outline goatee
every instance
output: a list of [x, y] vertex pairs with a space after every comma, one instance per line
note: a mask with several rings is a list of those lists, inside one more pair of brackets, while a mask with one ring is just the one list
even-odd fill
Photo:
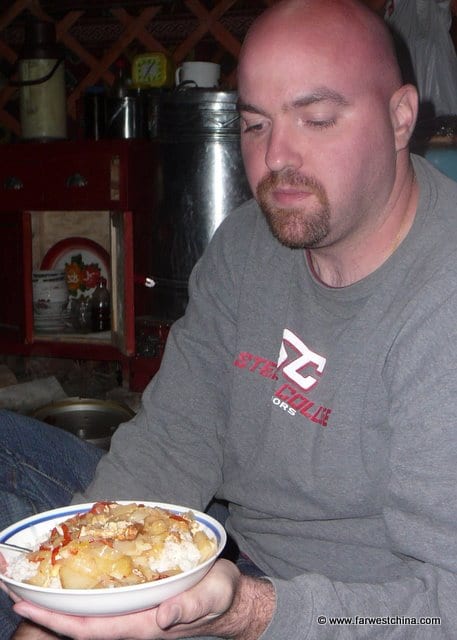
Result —
[[[317, 180], [308, 176], [302, 176], [292, 169], [287, 169], [279, 172], [271, 172], [261, 180], [257, 187], [256, 194], [257, 200], [265, 216], [273, 235], [285, 246], [295, 249], [316, 248], [329, 233], [330, 217], [330, 208], [328, 199], [324, 188]], [[275, 189], [291, 187], [306, 192], [306, 204], [302, 207], [278, 207], [273, 202], [272, 195]]]

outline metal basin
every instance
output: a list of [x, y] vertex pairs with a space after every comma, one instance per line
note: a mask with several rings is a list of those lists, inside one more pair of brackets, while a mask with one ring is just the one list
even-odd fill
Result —
[[116, 401], [81, 398], [68, 398], [48, 404], [35, 410], [31, 416], [37, 419], [64, 430], [103, 449], [108, 449], [113, 434], [121, 422], [129, 421], [135, 414], [128, 406]]

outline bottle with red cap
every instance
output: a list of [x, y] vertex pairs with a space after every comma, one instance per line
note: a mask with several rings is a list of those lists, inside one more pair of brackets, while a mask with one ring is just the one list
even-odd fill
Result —
[[128, 64], [124, 58], [119, 58], [114, 65], [115, 78], [111, 90], [111, 96], [114, 98], [124, 98], [128, 96], [131, 85], [131, 81]]

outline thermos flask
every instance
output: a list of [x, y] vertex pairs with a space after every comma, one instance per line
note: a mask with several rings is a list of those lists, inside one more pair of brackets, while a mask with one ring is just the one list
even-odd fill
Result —
[[67, 135], [67, 122], [64, 59], [62, 52], [56, 41], [55, 25], [51, 22], [37, 20], [33, 20], [26, 24], [24, 46], [19, 58], [19, 74], [20, 104], [21, 138], [28, 140], [50, 140], [65, 139]]

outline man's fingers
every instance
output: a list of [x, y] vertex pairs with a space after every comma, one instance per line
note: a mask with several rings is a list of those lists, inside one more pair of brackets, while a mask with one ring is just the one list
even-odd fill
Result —
[[236, 589], [240, 573], [237, 567], [232, 563], [226, 560], [218, 560], [202, 581], [187, 591], [159, 605], [157, 612], [157, 623], [161, 628], [166, 629], [178, 624], [189, 624], [194, 622], [201, 623], [220, 616], [229, 608], [232, 603]]

